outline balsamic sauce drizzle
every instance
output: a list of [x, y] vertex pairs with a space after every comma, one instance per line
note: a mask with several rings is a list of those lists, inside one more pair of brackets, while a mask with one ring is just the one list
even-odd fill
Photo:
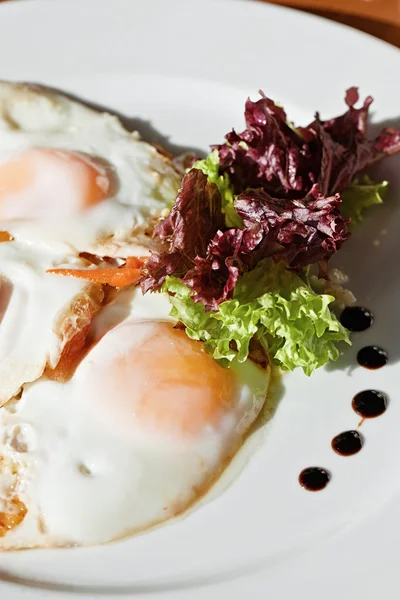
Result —
[[[361, 425], [364, 419], [378, 417], [386, 411], [388, 404], [388, 398], [383, 392], [371, 389], [362, 391], [355, 395], [352, 401], [352, 407], [355, 412], [362, 417]], [[350, 331], [355, 332], [365, 331], [374, 323], [374, 316], [368, 309], [357, 306], [351, 306], [344, 309], [340, 318], [341, 324]], [[332, 449], [341, 456], [351, 456], [359, 452], [364, 444], [364, 437], [356, 430], [349, 430], [336, 435], [331, 442]], [[331, 479], [331, 474], [326, 469], [319, 467], [304, 468], [299, 475], [299, 482], [302, 487], [310, 491], [318, 491], [324, 489]], [[380, 369], [388, 363], [388, 355], [386, 351], [378, 346], [372, 345], [361, 348], [357, 355], [357, 360], [360, 365], [368, 369]]]
[[352, 408], [357, 414], [364, 418], [374, 418], [380, 416], [386, 411], [388, 403], [388, 397], [383, 393], [376, 390], [365, 390], [355, 395], [352, 401]]
[[360, 365], [368, 369], [378, 369], [386, 365], [388, 361], [388, 355], [386, 351], [378, 346], [373, 345], [371, 346], [367, 346], [360, 349], [357, 355], [357, 360]]
[[345, 308], [342, 312], [340, 317], [340, 321], [343, 326], [349, 330], [353, 332], [359, 332], [363, 331], [367, 329], [373, 324], [374, 318], [373, 314], [367, 309], [362, 307], [355, 306], [351, 306]]
[[351, 431], [346, 431], [339, 434], [332, 439], [331, 445], [333, 450], [338, 454], [342, 456], [350, 456], [355, 454], [359, 452], [363, 446], [364, 442], [364, 438], [358, 431], [354, 430], [349, 430]]
[[331, 478], [330, 473], [326, 470], [320, 467], [310, 467], [305, 469], [300, 473], [299, 478], [299, 482], [302, 487], [309, 491], [319, 491], [325, 488], [329, 482]]

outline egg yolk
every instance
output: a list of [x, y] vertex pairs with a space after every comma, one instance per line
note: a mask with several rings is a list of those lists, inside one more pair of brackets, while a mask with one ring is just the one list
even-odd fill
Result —
[[[237, 388], [235, 375], [231, 370], [222, 368], [212, 357], [205, 352], [202, 343], [189, 339], [185, 332], [174, 328], [171, 323], [160, 323], [154, 324], [139, 323], [124, 326], [125, 334], [131, 341], [130, 347], [125, 351], [118, 350], [115, 346], [115, 358], [101, 369], [96, 369], [98, 375], [95, 387], [96, 403], [112, 405], [113, 415], [123, 419], [125, 426], [138, 421], [152, 429], [161, 430], [168, 434], [184, 436], [200, 433], [209, 426], [216, 426], [223, 415], [232, 410]], [[108, 347], [114, 349], [111, 338], [108, 343]], [[145, 335], [140, 331], [143, 327], [148, 328]], [[140, 342], [135, 344], [135, 339], [140, 338]], [[106, 343], [107, 336], [101, 340]]]
[[5, 162], [0, 164], [0, 219], [37, 218], [51, 216], [64, 216], [78, 212], [96, 204], [111, 194], [112, 182], [111, 169], [96, 159], [81, 153], [46, 148], [29, 150], [16, 156]]

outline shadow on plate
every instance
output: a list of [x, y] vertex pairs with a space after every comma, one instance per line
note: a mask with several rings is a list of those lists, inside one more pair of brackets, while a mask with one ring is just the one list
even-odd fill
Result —
[[[389, 363], [399, 362], [400, 356], [400, 279], [399, 275], [400, 251], [400, 156], [396, 155], [369, 169], [368, 173], [374, 181], [389, 180], [389, 190], [383, 206], [373, 206], [368, 210], [368, 214], [361, 225], [356, 228], [352, 236], [343, 246], [340, 252], [332, 259], [331, 266], [337, 267], [344, 271], [349, 277], [348, 287], [353, 291], [357, 299], [356, 305], [367, 307], [374, 315], [374, 324], [366, 332], [352, 334], [352, 348], [346, 348], [338, 361], [327, 366], [326, 370], [349, 369], [349, 376], [357, 364], [356, 357], [358, 350], [367, 345], [379, 345], [389, 353]], [[371, 137], [375, 135], [384, 127], [395, 127], [400, 129], [400, 117], [371, 125]]]
[[272, 367], [270, 384], [267, 395], [267, 399], [264, 407], [259, 416], [254, 423], [248, 434], [250, 436], [264, 426], [273, 418], [284, 395], [285, 389], [283, 382], [284, 374], [279, 368], [273, 365]]

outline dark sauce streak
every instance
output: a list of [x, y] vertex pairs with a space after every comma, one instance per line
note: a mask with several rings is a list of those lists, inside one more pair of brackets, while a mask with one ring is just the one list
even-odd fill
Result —
[[330, 473], [324, 469], [319, 467], [310, 467], [305, 469], [300, 473], [299, 478], [299, 482], [301, 486], [305, 489], [309, 491], [319, 491], [325, 488], [329, 482], [331, 478]]
[[372, 418], [380, 416], [386, 411], [388, 403], [388, 399], [386, 395], [379, 391], [375, 390], [366, 390], [359, 393], [354, 396], [352, 403], [353, 410], [359, 415], [364, 418]]
[[[380, 416], [386, 411], [388, 404], [388, 397], [383, 393], [376, 390], [365, 390], [355, 395], [352, 401], [353, 410], [362, 417], [359, 428], [365, 419]], [[374, 323], [374, 316], [368, 309], [357, 306], [351, 306], [344, 309], [340, 317], [341, 324], [351, 332], [361, 332], [369, 328]], [[355, 430], [349, 430], [336, 435], [331, 442], [332, 449], [341, 456], [351, 456], [357, 454], [362, 448], [364, 444], [364, 438], [360, 432]], [[320, 467], [309, 467], [300, 472], [299, 479], [300, 486], [309, 491], [319, 491], [325, 488], [331, 478], [331, 474], [326, 470]], [[360, 365], [369, 369], [379, 369], [388, 363], [388, 352], [377, 346], [366, 346], [357, 353], [357, 360]]]
[[378, 369], [386, 365], [388, 361], [388, 355], [386, 351], [381, 348], [377, 346], [366, 346], [359, 351], [357, 355], [357, 360], [360, 365], [368, 369]]
[[359, 332], [363, 331], [367, 329], [373, 324], [374, 318], [372, 313], [367, 309], [360, 307], [355, 306], [351, 306], [344, 309], [340, 317], [340, 321], [343, 326], [349, 330], [353, 332]]
[[364, 438], [358, 431], [354, 430], [343, 432], [334, 437], [331, 443], [333, 450], [338, 454], [342, 456], [350, 456], [355, 454], [359, 452], [363, 446], [364, 442]]

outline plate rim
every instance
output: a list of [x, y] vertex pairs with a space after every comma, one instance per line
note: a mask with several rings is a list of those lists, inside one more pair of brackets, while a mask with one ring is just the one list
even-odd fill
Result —
[[[326, 27], [332, 30], [341, 31], [346, 31], [347, 36], [355, 36], [369, 44], [375, 44], [377, 48], [379, 47], [397, 56], [396, 60], [400, 59], [400, 50], [383, 41], [363, 32], [357, 30], [349, 26], [334, 22], [324, 17], [306, 13], [298, 9], [268, 4], [257, 0], [205, 0], [205, 3], [211, 5], [216, 2], [227, 6], [233, 1], [237, 4], [243, 5], [247, 3], [251, 11], [251, 6], [263, 6], [263, 10], [282, 16], [278, 17], [284, 19], [286, 14], [295, 14], [300, 19], [306, 22], [318, 24], [324, 22]], [[258, 587], [265, 583], [269, 585], [268, 580], [264, 581], [264, 575], [259, 574], [252, 577], [252, 581], [246, 580], [246, 575], [240, 582], [237, 579], [233, 580], [233, 585], [228, 582], [223, 584], [223, 589], [218, 585], [197, 590], [190, 591], [191, 597], [199, 600], [204, 597], [210, 598], [210, 593], [214, 594], [212, 590], [215, 589], [215, 598], [219, 597], [224, 591], [230, 593], [232, 598], [240, 597], [244, 593], [250, 589], [257, 591]], [[19, 16], [18, 11], [29, 5], [47, 7], [51, 7], [50, 11], [57, 5], [50, 0], [36, 0], [33, 2], [30, 0], [16, 0], [3, 3], [0, 9], [3, 13], [0, 12], [0, 17], [14, 19], [13, 12], [15, 16]], [[4, 586], [4, 591], [9, 591], [11, 600], [19, 600], [19, 597], [29, 598], [30, 592], [24, 587], [20, 597], [18, 591], [12, 592], [17, 589], [14, 585], [9, 586], [2, 578], [0, 569], [0, 593]], [[97, 5], [96, 0], [73, 0], [69, 2], [64, 0], [59, 0], [58, 5], [80, 6], [83, 3]], [[328, 594], [324, 597], [328, 600], [336, 594], [336, 589], [335, 592], [323, 590]], [[172, 4], [184, 4], [184, 0], [166, 0]], [[102, 4], [107, 5], [113, 5], [112, 0], [102, 0]], [[101, 596], [110, 600], [121, 596], [112, 595]], [[76, 598], [88, 598], [88, 594], [78, 595], [74, 594]], [[164, 593], [160, 593], [160, 599], [168, 597]], [[32, 591], [32, 599], [37, 596], [36, 591]], [[151, 0], [150, 3], [157, 4], [159, 0]], [[364, 593], [363, 597], [372, 597], [367, 590], [367, 596]], [[128, 5], [130, 0], [118, 0], [118, 2], [124, 1]], [[399, 522], [400, 522], [400, 510], [397, 509]], [[11, 17], [3, 17], [8, 11]], [[65, 594], [59, 593], [55, 597], [61, 597]], [[391, 510], [396, 511], [396, 507], [392, 505]], [[135, 594], [131, 598], [138, 598], [139, 596]], [[313, 596], [309, 595], [307, 597], [313, 600]], [[64, 598], [71, 597], [70, 593]], [[173, 597], [177, 597], [176, 593]]]

